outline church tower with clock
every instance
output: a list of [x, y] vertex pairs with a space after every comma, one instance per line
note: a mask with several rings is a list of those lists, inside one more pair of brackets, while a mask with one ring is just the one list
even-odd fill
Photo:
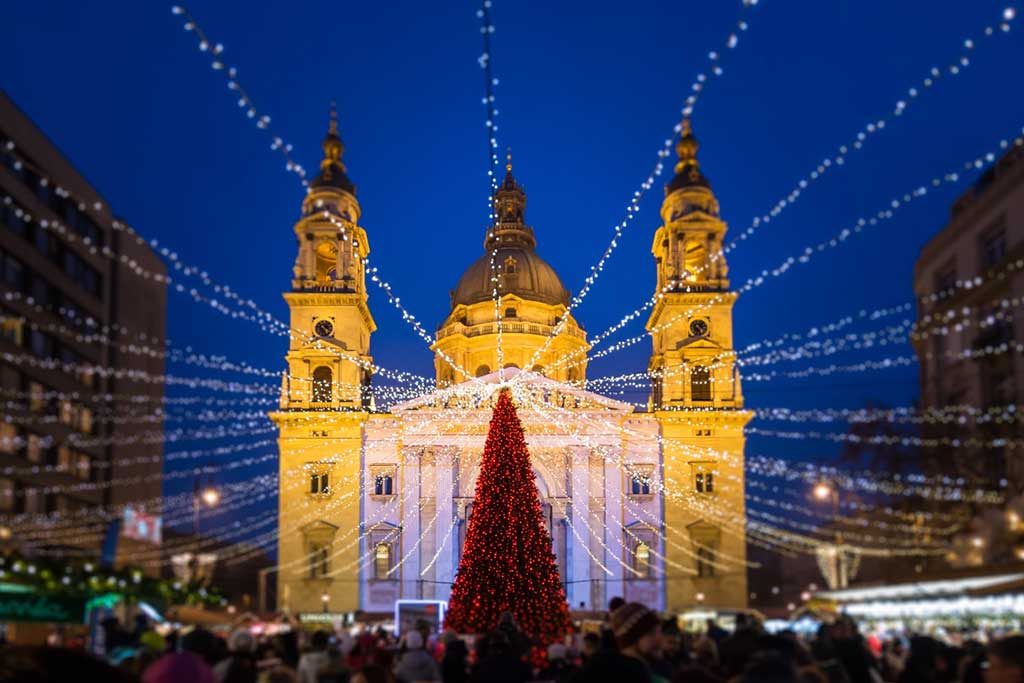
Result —
[[359, 527], [359, 505], [338, 505], [339, 500], [359, 490], [362, 430], [373, 404], [369, 391], [371, 376], [370, 336], [377, 329], [368, 307], [364, 263], [370, 249], [367, 234], [359, 225], [360, 211], [355, 188], [342, 161], [344, 150], [333, 107], [328, 132], [322, 144], [324, 157], [302, 205], [302, 215], [294, 226], [298, 252], [293, 269], [292, 288], [283, 295], [290, 309], [290, 345], [286, 356], [287, 370], [283, 375], [279, 410], [270, 416], [279, 429], [279, 501], [280, 557], [309, 557], [306, 581], [292, 582], [279, 578], [279, 599], [286, 604], [318, 604], [323, 595], [337, 594], [330, 609], [350, 611], [358, 608], [358, 595], [333, 589], [328, 567], [358, 558], [358, 545], [346, 551], [329, 553], [339, 532]]
[[[661, 210], [662, 224], [655, 234], [651, 249], [657, 264], [657, 290], [661, 295], [646, 325], [654, 346], [648, 369], [653, 381], [648, 410], [657, 416], [662, 432], [666, 543], [670, 547], [686, 546], [696, 558], [696, 576], [666, 577], [666, 604], [670, 607], [698, 604], [726, 604], [747, 598], [745, 560], [744, 427], [753, 415], [744, 409], [732, 338], [732, 309], [738, 295], [729, 289], [728, 270], [722, 248], [727, 225], [720, 219], [719, 204], [697, 161], [698, 144], [688, 120], [684, 120], [674, 177], [667, 185]], [[724, 571], [718, 559], [739, 560], [733, 569]]]

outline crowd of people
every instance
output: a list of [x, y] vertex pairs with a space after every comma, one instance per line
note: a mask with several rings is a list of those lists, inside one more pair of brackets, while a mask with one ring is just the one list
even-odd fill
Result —
[[553, 683], [894, 683], [1024, 683], [1024, 636], [1014, 635], [988, 642], [965, 640], [955, 645], [922, 635], [907, 638], [863, 636], [854, 621], [844, 616], [821, 626], [812, 638], [800, 638], [792, 630], [770, 635], [754, 620], [738, 614], [734, 630], [726, 630], [710, 619], [700, 633], [682, 631], [674, 618], [663, 619], [641, 604], [615, 598], [601, 627], [568, 635], [564, 641], [541, 647], [521, 631], [511, 613], [504, 613], [493, 631], [467, 638], [448, 630], [436, 634], [425, 620], [397, 638], [383, 629], [305, 631], [294, 629], [256, 638], [248, 628], [236, 628], [226, 639], [202, 628], [162, 637], [140, 620], [130, 632], [114, 621], [104, 624], [105, 659], [86, 654], [79, 643], [51, 639], [46, 647], [0, 647], [0, 681], [35, 683], [75, 681], [110, 681], [116, 683], [522, 683], [542, 681]]

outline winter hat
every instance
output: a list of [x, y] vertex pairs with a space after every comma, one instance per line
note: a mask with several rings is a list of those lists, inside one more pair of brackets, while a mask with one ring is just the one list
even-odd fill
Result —
[[423, 647], [423, 639], [421, 634], [417, 631], [411, 631], [406, 634], [405, 641], [407, 649], [419, 649]]
[[610, 619], [610, 625], [620, 648], [626, 648], [636, 643], [642, 637], [658, 627], [660, 622], [656, 614], [640, 603], [633, 603], [626, 604], [612, 612]]
[[167, 654], [159, 659], [146, 669], [142, 679], [144, 683], [178, 683], [184, 681], [188, 681], [196, 683], [215, 683], [215, 677], [209, 666], [200, 657], [188, 652]]

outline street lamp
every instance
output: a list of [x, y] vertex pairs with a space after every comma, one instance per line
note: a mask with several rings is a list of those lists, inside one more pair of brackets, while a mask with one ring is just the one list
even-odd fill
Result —
[[322, 609], [323, 613], [328, 613], [329, 594], [326, 592], [324, 592], [321, 597], [322, 603]]
[[214, 507], [219, 503], [220, 499], [219, 491], [216, 488], [208, 487], [201, 492], [202, 503], [203, 502], [209, 507]]
[[822, 502], [831, 499], [833, 508], [834, 547], [829, 554], [834, 570], [834, 576], [835, 588], [845, 588], [848, 583], [842, 554], [843, 538], [839, 520], [840, 514], [840, 494], [838, 485], [822, 480], [815, 485], [812, 492], [815, 498]]

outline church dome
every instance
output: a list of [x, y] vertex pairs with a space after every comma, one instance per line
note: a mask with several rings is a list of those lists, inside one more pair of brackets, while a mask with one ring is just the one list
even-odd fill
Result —
[[[554, 305], [569, 305], [570, 297], [553, 268], [536, 253], [536, 240], [532, 229], [525, 224], [526, 193], [512, 175], [510, 156], [504, 180], [495, 193], [493, 201], [495, 224], [488, 230], [484, 243], [485, 253], [466, 270], [452, 294], [452, 307], [483, 302], [493, 298], [494, 284], [493, 277], [497, 276], [498, 291], [501, 296], [512, 294], [525, 300]], [[492, 254], [496, 251], [492, 267]]]
[[[495, 270], [499, 278], [499, 291], [500, 295], [513, 294], [523, 299], [554, 305], [560, 304], [568, 307], [570, 298], [560, 279], [552, 267], [531, 248], [522, 246], [498, 248], [495, 260]], [[480, 257], [465, 271], [452, 295], [452, 307], [482, 302], [493, 299], [491, 256], [489, 252]]]

